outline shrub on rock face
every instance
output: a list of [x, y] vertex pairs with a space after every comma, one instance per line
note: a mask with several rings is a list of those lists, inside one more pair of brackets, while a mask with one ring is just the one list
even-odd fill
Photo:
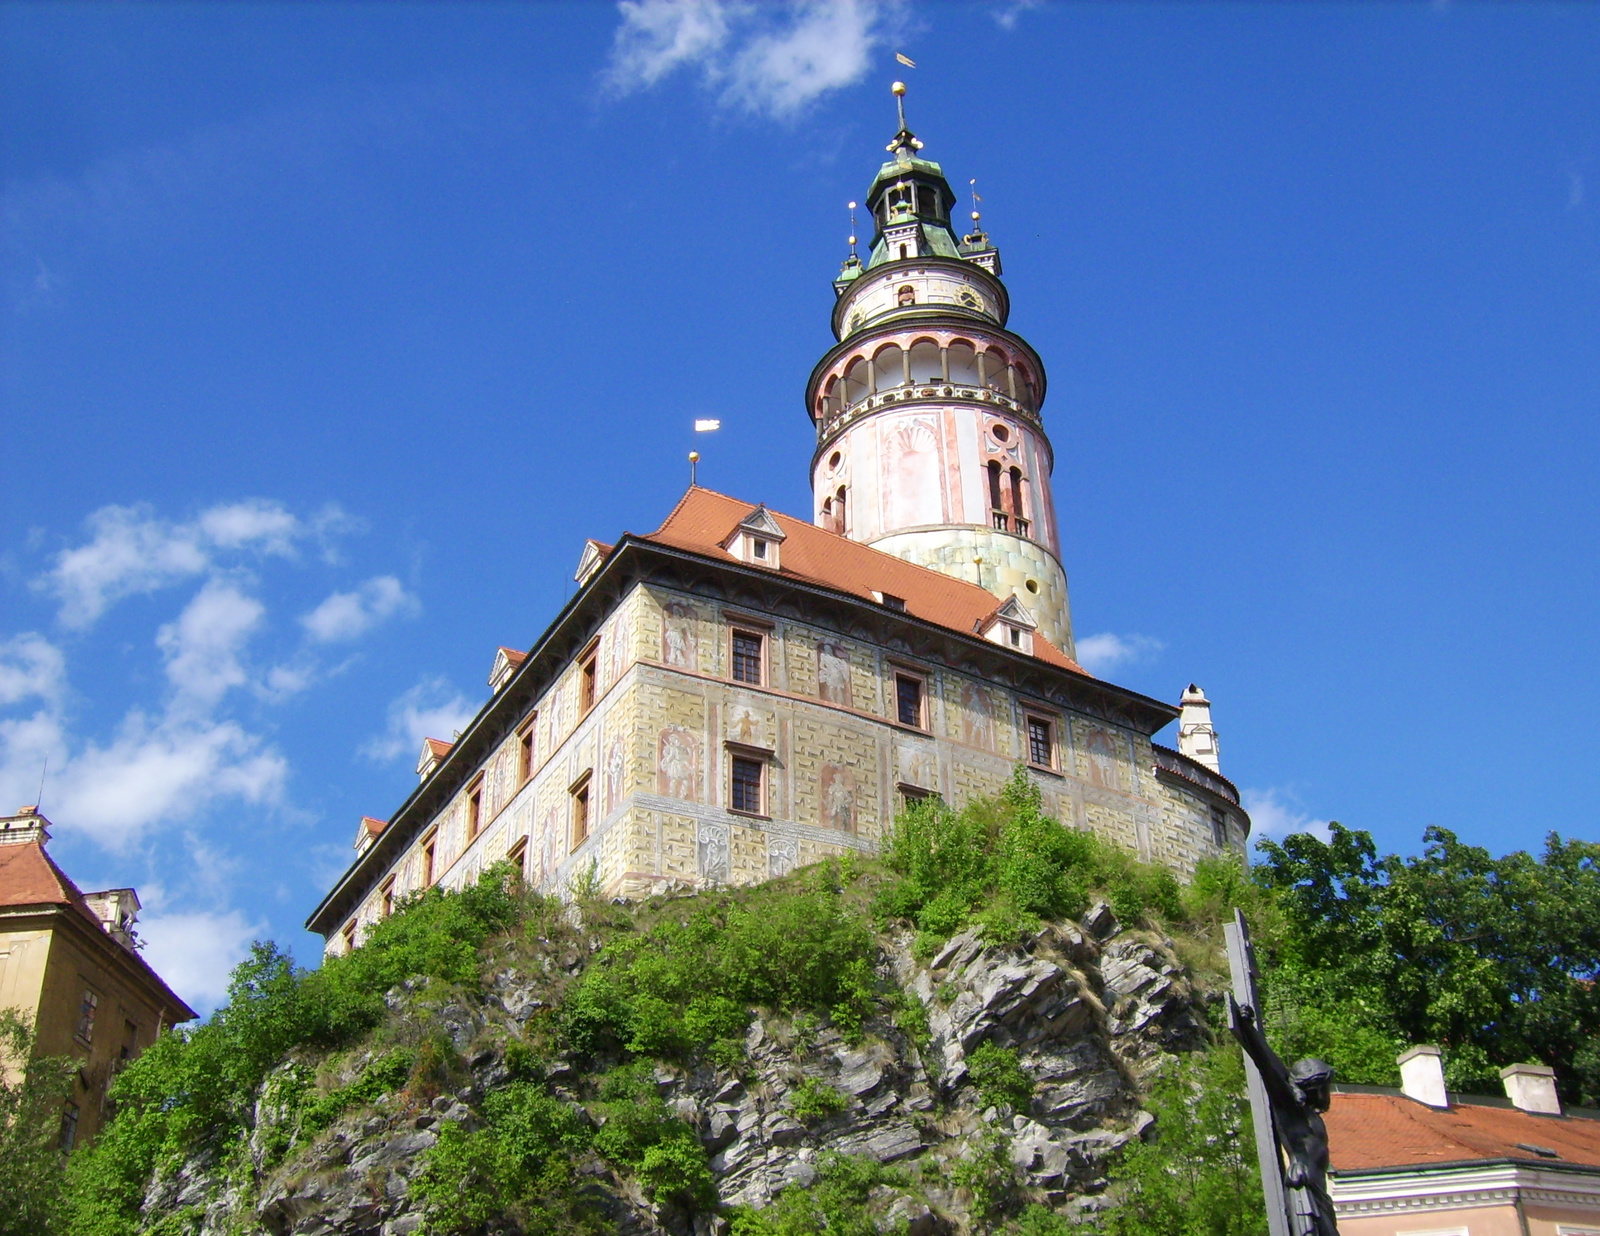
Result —
[[781, 1192], [771, 1204], [760, 1210], [741, 1210], [734, 1214], [729, 1236], [879, 1236], [880, 1229], [868, 1204], [874, 1189], [884, 1184], [901, 1183], [899, 1176], [871, 1159], [833, 1153], [819, 1155], [817, 1179], [811, 1186], [792, 1185]]
[[1026, 1113], [1033, 1090], [1032, 1080], [1022, 1068], [1015, 1049], [1000, 1047], [987, 1041], [978, 1045], [966, 1058], [969, 1077], [978, 1089], [985, 1103], [996, 1106], [1008, 1105], [1020, 1113]]

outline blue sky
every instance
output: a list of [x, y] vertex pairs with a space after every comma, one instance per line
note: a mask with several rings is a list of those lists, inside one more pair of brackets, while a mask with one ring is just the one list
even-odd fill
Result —
[[[862, 196], [894, 127], [889, 81], [907, 78], [911, 123], [957, 186], [976, 176], [1014, 301], [1012, 323], [1045, 357], [1064, 551], [1081, 645], [1103, 675], [1170, 700], [1194, 679], [1215, 699], [1224, 766], [1275, 834], [1335, 818], [1409, 853], [1433, 823], [1501, 852], [1596, 830], [1600, 491], [1600, 11], [1591, 6], [919, 5], [828, 0], [797, 6], [646, 2], [620, 5], [0, 5], [0, 457], [0, 808], [35, 801], [45, 756], [54, 853], [84, 886], [139, 886], [152, 957], [190, 999], [208, 1006], [252, 935], [270, 934], [315, 958], [301, 920], [347, 861], [360, 815], [387, 816], [408, 792], [420, 735], [446, 736], [482, 701], [495, 645], [529, 646], [566, 598], [583, 539], [654, 528], [686, 485], [685, 452], [700, 446], [702, 482], [797, 514], [809, 510], [804, 379], [824, 348], [849, 199]], [[721, 432], [694, 442], [694, 417], [721, 417]]]

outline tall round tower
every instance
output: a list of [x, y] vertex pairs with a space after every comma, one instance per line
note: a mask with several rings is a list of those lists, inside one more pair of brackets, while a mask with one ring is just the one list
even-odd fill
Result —
[[807, 405], [819, 435], [812, 468], [815, 523], [882, 550], [982, 586], [1002, 601], [1015, 596], [1036, 620], [1040, 634], [1074, 656], [1066, 578], [1059, 556], [1059, 535], [1050, 482], [1054, 456], [1040, 416], [1046, 387], [1044, 367], [1032, 347], [1005, 326], [1010, 308], [998, 254], [973, 211], [971, 233], [958, 240], [951, 219], [958, 202], [938, 163], [920, 157], [922, 144], [907, 127], [902, 100], [899, 127], [865, 199], [875, 225], [870, 253], [864, 265], [853, 251], [834, 284], [838, 297], [831, 322], [838, 342], [817, 364], [807, 386]]

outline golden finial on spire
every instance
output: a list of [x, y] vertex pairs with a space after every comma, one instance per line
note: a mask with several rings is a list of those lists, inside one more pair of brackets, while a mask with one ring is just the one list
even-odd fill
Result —
[[850, 233], [849, 237], [850, 255], [852, 259], [857, 258], [856, 248], [858, 241], [857, 237], [856, 216], [857, 202], [851, 201], [847, 204], [850, 215]]
[[896, 98], [900, 132], [906, 132], [907, 125], [904, 108], [904, 97], [907, 89], [905, 83], [901, 81], [895, 81], [891, 86], [892, 92]]

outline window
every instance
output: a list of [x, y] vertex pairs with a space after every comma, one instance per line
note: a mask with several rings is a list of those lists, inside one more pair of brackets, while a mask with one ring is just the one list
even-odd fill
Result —
[[381, 915], [386, 918], [392, 915], [394, 907], [394, 892], [395, 878], [391, 876], [381, 885]]
[[1015, 529], [1018, 535], [1026, 535], [1028, 528], [1028, 522], [1024, 517], [1024, 512], [1022, 482], [1022, 474], [1019, 468], [1013, 467], [1009, 472], [1011, 492], [1011, 510], [1015, 523]]
[[918, 728], [925, 728], [923, 683], [920, 678], [899, 672], [895, 677], [897, 719], [901, 724]]
[[1227, 824], [1225, 812], [1220, 808], [1213, 806], [1210, 810], [1210, 816], [1213, 840], [1218, 847], [1225, 847], [1227, 843]]
[[765, 560], [768, 555], [768, 542], [760, 538], [752, 538], [751, 543], [751, 549], [753, 558], [760, 560]]
[[987, 465], [989, 492], [993, 524], [996, 529], [1003, 531], [1007, 529], [1007, 517], [1003, 507], [1002, 484], [1002, 469], [999, 461], [991, 460]]
[[586, 713], [593, 708], [596, 696], [597, 641], [589, 646], [580, 656], [580, 714]]
[[886, 608], [898, 612], [906, 612], [906, 603], [903, 598], [888, 593], [879, 593], [880, 601]]
[[527, 836], [522, 836], [516, 841], [507, 852], [507, 861], [515, 866], [520, 876], [526, 878], [526, 866]]
[[[1029, 762], [1035, 766], [1054, 769], [1055, 765], [1054, 725], [1049, 719], [1029, 714], [1026, 719]], [[1014, 628], [1011, 633], [1015, 636], [1018, 634]]]
[[64, 1153], [69, 1153], [73, 1148], [76, 1136], [79, 1117], [79, 1108], [77, 1104], [67, 1102], [64, 1109], [59, 1140], [59, 1148]]
[[427, 834], [422, 841], [421, 852], [422, 857], [420, 879], [420, 887], [425, 889], [433, 885], [435, 877], [435, 861], [437, 834], [435, 830]]
[[742, 630], [735, 630], [732, 635], [732, 677], [736, 681], [759, 685], [762, 681], [763, 657], [763, 638], [760, 634]]
[[468, 789], [466, 812], [466, 838], [469, 845], [478, 835], [481, 822], [483, 780], [481, 776]]
[[535, 750], [535, 734], [537, 723], [537, 713], [532, 713], [518, 731], [518, 786], [526, 783], [533, 773]]
[[932, 790], [902, 782], [897, 785], [902, 810], [909, 810], [921, 804], [940, 800], [941, 796]]
[[138, 1038], [138, 1027], [136, 1023], [125, 1020], [123, 1042], [119, 1052], [119, 1068], [124, 1065], [136, 1054]]
[[758, 759], [735, 755], [732, 760], [730, 805], [733, 811], [748, 814], [763, 815], [763, 794], [764, 762]]
[[346, 953], [353, 951], [356, 946], [356, 939], [358, 924], [357, 920], [352, 919], [344, 928], [342, 934]]
[[571, 849], [575, 851], [588, 838], [590, 830], [590, 775], [587, 771], [571, 791], [572, 834]]
[[1022, 640], [1022, 634], [1020, 629], [1015, 627], [1008, 627], [1009, 642], [1012, 647], [1020, 648]]
[[847, 513], [846, 502], [847, 490], [846, 486], [840, 486], [837, 490], [835, 497], [835, 523], [833, 529], [836, 533], [843, 535], [847, 532]]
[[98, 1003], [97, 993], [86, 989], [83, 994], [78, 1022], [75, 1033], [76, 1038], [86, 1044], [92, 1042]]

